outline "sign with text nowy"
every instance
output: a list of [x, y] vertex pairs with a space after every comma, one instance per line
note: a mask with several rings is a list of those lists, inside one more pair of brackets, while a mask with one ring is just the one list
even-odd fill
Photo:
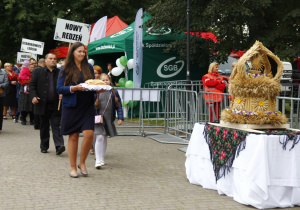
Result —
[[54, 40], [67, 42], [71, 43], [80, 42], [87, 46], [89, 38], [90, 33], [91, 25], [83, 23], [67, 20], [58, 18], [57, 20], [55, 32], [54, 36]]
[[37, 41], [23, 38], [22, 40], [21, 47], [21, 51], [25, 52], [30, 53], [36, 54], [43, 55], [44, 43], [44, 42]]
[[37, 60], [37, 55], [35, 54], [20, 52], [18, 52], [17, 55], [17, 63], [22, 64], [23, 64], [25, 60], [30, 60], [30, 58], [35, 58], [33, 59]]

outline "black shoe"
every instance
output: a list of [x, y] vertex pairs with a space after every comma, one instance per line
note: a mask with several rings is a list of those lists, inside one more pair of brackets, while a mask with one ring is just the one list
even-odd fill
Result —
[[40, 127], [38, 126], [34, 126], [34, 130], [40, 130]]
[[56, 155], [61, 155], [65, 150], [65, 146], [58, 146], [56, 150]]
[[47, 150], [43, 149], [42, 148], [41, 153], [47, 153]]
[[22, 120], [21, 123], [22, 125], [26, 125], [26, 122]]

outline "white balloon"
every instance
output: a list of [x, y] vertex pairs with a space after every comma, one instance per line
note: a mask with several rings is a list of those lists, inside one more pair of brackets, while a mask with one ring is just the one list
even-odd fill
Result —
[[119, 76], [123, 71], [123, 68], [120, 67], [116, 67], [112, 69], [111, 74], [115, 76]]
[[134, 64], [134, 60], [133, 59], [129, 59], [127, 63], [127, 65], [128, 69], [132, 69]]
[[120, 64], [120, 59], [119, 57], [116, 61], [117, 68], [118, 67], [123, 67], [121, 63]]
[[93, 59], [89, 59], [88, 62], [90, 64], [93, 66], [94, 64], [94, 60]]

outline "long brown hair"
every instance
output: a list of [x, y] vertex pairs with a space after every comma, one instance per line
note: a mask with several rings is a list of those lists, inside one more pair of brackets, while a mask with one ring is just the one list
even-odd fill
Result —
[[[112, 88], [112, 92], [114, 96], [115, 100], [114, 100], [116, 107], [122, 106], [121, 105], [117, 96], [116, 97], [116, 93], [112, 85], [111, 79], [107, 74], [103, 73], [100, 75], [100, 79], [102, 76], [107, 76], [110, 81]], [[100, 94], [97, 94], [97, 98], [95, 102], [95, 108], [98, 109], [100, 108], [99, 95]]]
[[[66, 76], [65, 81], [65, 85], [70, 85], [73, 83], [77, 83], [79, 79], [80, 75], [80, 71], [78, 67], [77, 67], [75, 63], [75, 59], [73, 53], [78, 47], [84, 46], [83, 44], [79, 42], [74, 42], [76, 43], [72, 44], [68, 52], [68, 54], [66, 58], [65, 64], [63, 68], [63, 72]], [[81, 70], [83, 74], [84, 78], [84, 82], [85, 81], [89, 79], [93, 79], [93, 76], [89, 67], [88, 60], [87, 62], [86, 54], [85, 56], [81, 63]]]

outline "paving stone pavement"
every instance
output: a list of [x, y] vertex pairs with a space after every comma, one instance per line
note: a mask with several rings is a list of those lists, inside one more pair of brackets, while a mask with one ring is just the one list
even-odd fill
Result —
[[[188, 182], [185, 172], [185, 154], [177, 149], [183, 145], [159, 143], [146, 137], [134, 136], [120, 136], [109, 139], [105, 166], [100, 170], [94, 169], [94, 155], [89, 155], [86, 162], [89, 173], [89, 177], [70, 178], [68, 174], [69, 168], [69, 160], [66, 152], [59, 156], [55, 155], [55, 149], [51, 138], [49, 153], [45, 154], [41, 153], [39, 147], [39, 131], [33, 129], [32, 125], [22, 125], [9, 119], [4, 121], [3, 132], [0, 136], [0, 184], [1, 188], [0, 199], [0, 209], [6, 210], [13, 209], [112, 209], [171, 209], [255, 209], [238, 203], [228, 196], [219, 196], [216, 191], [204, 189], [200, 186], [193, 185]], [[67, 136], [65, 136], [65, 145], [67, 145]], [[295, 210], [300, 208], [296, 207], [291, 209]]]

